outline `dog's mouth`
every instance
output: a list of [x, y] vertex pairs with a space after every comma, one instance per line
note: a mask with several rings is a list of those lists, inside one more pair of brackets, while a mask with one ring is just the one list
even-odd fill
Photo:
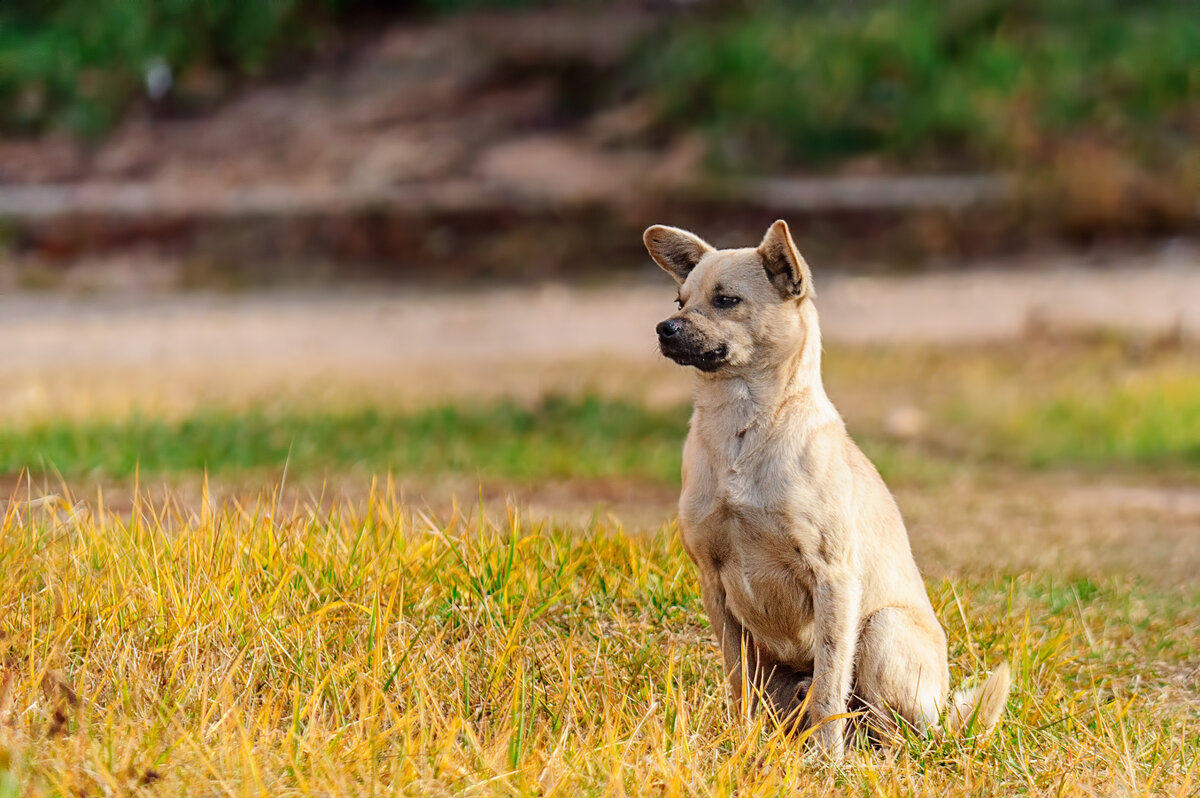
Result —
[[728, 346], [722, 344], [714, 348], [700, 350], [690, 347], [675, 347], [660, 341], [660, 349], [664, 355], [680, 365], [697, 367], [700, 371], [710, 373], [719, 369], [728, 360]]

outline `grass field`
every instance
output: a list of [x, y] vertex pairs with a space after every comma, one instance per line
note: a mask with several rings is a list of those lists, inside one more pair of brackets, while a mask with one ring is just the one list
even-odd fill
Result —
[[[1193, 795], [1200, 787], [1200, 485], [1200, 354], [1185, 346], [1149, 351], [1115, 339], [1027, 348], [832, 350], [827, 356], [830, 391], [896, 491], [936, 608], [948, 632], [954, 683], [1008, 659], [1017, 679], [1004, 721], [988, 740], [911, 739], [894, 751], [856, 753], [837, 769], [813, 760], [799, 742], [730, 715], [692, 567], [678, 545], [671, 514], [686, 406], [646, 406], [634, 396], [453, 403], [403, 410], [384, 406], [190, 410], [174, 418], [130, 417], [38, 421], [0, 431], [0, 471], [10, 489], [0, 532], [0, 794], [536, 794]], [[926, 423], [899, 438], [885, 418], [897, 404], [919, 407]]]
[[[286, 467], [304, 477], [354, 469], [364, 473], [457, 474], [512, 481], [630, 477], [676, 485], [689, 410], [686, 401], [648, 407], [635, 396], [549, 394], [540, 398], [444, 401], [403, 409], [353, 401], [327, 406], [192, 407], [172, 418], [135, 412], [115, 416], [38, 419], [0, 429], [0, 475], [20, 473], [129, 478], [138, 470], [151, 475], [201, 471], [224, 476]], [[912, 476], [913, 459], [960, 468], [965, 463], [1006, 463], [1016, 467], [1189, 468], [1200, 466], [1200, 359], [1190, 350], [1173, 347], [1151, 353], [1113, 336], [1110, 340], [952, 350], [911, 348], [830, 350], [825, 371], [832, 396], [847, 417], [853, 432], [890, 479]], [[885, 429], [887, 411], [901, 405], [919, 407], [928, 420], [913, 442], [898, 448]]]

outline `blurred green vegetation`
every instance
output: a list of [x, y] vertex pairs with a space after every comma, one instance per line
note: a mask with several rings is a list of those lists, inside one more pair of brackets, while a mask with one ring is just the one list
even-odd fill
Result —
[[[202, 93], [221, 95], [220, 87], [238, 79], [258, 76], [278, 63], [310, 54], [338, 32], [365, 20], [416, 13], [453, 13], [486, 7], [515, 8], [531, 5], [530, 0], [256, 0], [3, 0], [0, 4], [0, 133], [35, 133], [57, 128], [85, 137], [95, 137], [107, 131], [138, 96], [145, 96], [144, 82], [147, 69], [155, 61], [168, 65], [176, 82], [203, 84]], [[172, 96], [182, 93], [177, 84]]]
[[[826, 164], [869, 153], [927, 167], [1008, 167], [1050, 162], [1065, 142], [1075, 146], [1080, 138], [1135, 155], [1145, 165], [1174, 169], [1200, 133], [1200, 31], [1195, 4], [1176, 0], [911, 0], [836, 2], [829, 0], [739, 0], [706, 3], [672, 16], [640, 52], [629, 54], [625, 70], [616, 79], [652, 93], [665, 125], [708, 133], [716, 161], [734, 169]], [[575, 5], [582, 0], [413, 0], [388, 3], [374, 0], [5, 0], [0, 5], [0, 131], [34, 133], [53, 127], [95, 137], [105, 131], [141, 95], [147, 65], [160, 58], [176, 75], [175, 100], [192, 84], [214, 85], [260, 74], [280, 62], [319, 49], [320, 43], [362, 19], [537, 5]]]
[[179, 82], [203, 85], [204, 94], [222, 95], [221, 86], [239, 79], [256, 77], [283, 61], [310, 54], [339, 30], [355, 25], [356, 20], [418, 12], [451, 13], [484, 6], [511, 7], [530, 5], [528, 0], [255, 0], [6, 0], [0, 2], [0, 133], [37, 133], [46, 130], [64, 130], [91, 138], [106, 132], [138, 96], [145, 96], [144, 79], [150, 65], [160, 61], [169, 67], [177, 84], [173, 95], [180, 95]]
[[1171, 0], [964, 0], [899, 0], [892, 2], [776, 2], [738, 3], [734, 12], [669, 29], [668, 41], [649, 55], [654, 84], [667, 118], [681, 125], [702, 127], [719, 143], [717, 158], [732, 166], [776, 165], [782, 162], [819, 163], [872, 152], [940, 165], [1017, 164], [1045, 157], [1059, 138], [1083, 131], [1161, 161], [1192, 147], [1200, 127], [1200, 20], [1196, 4]]
[[223, 78], [256, 75], [282, 54], [302, 52], [312, 45], [319, 20], [329, 17], [344, 5], [343, 0], [265, 0], [256, 3], [237, 0], [5, 0], [0, 6], [0, 126], [12, 132], [34, 132], [57, 127], [90, 137], [108, 129], [142, 88], [146, 68], [157, 58], [169, 65], [177, 78], [190, 70], [207, 70]]

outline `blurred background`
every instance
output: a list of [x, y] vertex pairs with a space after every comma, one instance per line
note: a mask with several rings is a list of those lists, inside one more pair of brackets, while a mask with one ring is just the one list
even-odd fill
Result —
[[[173, 280], [245, 284], [358, 274], [422, 280], [583, 278], [644, 266], [637, 235], [651, 217], [691, 224], [718, 239], [749, 241], [775, 215], [788, 215], [814, 258], [895, 270], [1055, 245], [1076, 248], [1195, 234], [1197, 226], [1200, 31], [1190, 4], [1166, 0], [1043, 0], [1039, 2], [784, 2], [780, 0], [644, 0], [608, 3], [519, 0], [429, 0], [388, 4], [366, 0], [286, 0], [249, 4], [223, 0], [10, 0], [0, 10], [0, 170], [10, 252], [60, 266], [83, 255], [154, 248], [187, 261]], [[18, 270], [7, 285], [53, 280]]]
[[[373, 474], [393, 473], [412, 497], [438, 505], [462, 494], [586, 514], [605, 507], [652, 528], [672, 515], [691, 376], [657, 356], [653, 324], [673, 311], [674, 288], [642, 251], [641, 230], [655, 222], [691, 228], [718, 246], [754, 245], [772, 220], [785, 217], [816, 274], [832, 396], [920, 525], [1003, 500], [994, 486], [1016, 480], [1041, 530], [1107, 529], [1131, 551], [1176, 568], [1193, 565], [1200, 514], [1200, 248], [1200, 29], [1193, 4], [1165, 0], [813, 2], [694, 0], [619, 2], [284, 0], [6, 0], [0, 8], [0, 470], [6, 484], [127, 485], [138, 472], [187, 495], [205, 471], [230, 490], [288, 480], [296, 489], [362, 495]], [[1045, 547], [1007, 547], [1002, 556], [1047, 557]], [[1150, 527], [1168, 530], [1162, 548], [1143, 546]]]
[[[244, 793], [593, 793], [766, 792], [755, 785], [821, 783], [809, 793], [968, 794], [1195, 795], [1200, 730], [1200, 2], [1185, 0], [0, 0], [0, 795]], [[895, 496], [949, 645], [954, 685], [1007, 659], [1018, 681], [1002, 731], [988, 740], [912, 739], [845, 769], [814, 769], [776, 735], [728, 720], [717, 652], [675, 523], [693, 374], [659, 355], [654, 325], [675, 312], [676, 288], [643, 251], [642, 230], [657, 222], [689, 228], [717, 246], [754, 246], [774, 219], [786, 219], [814, 274], [828, 393]]]

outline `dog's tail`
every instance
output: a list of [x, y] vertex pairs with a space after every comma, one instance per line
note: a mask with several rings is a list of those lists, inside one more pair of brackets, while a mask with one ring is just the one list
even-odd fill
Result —
[[1008, 662], [1003, 662], [981, 684], [956, 690], [951, 696], [948, 709], [942, 723], [942, 728], [951, 735], [959, 735], [965, 732], [983, 734], [990, 732], [998, 723], [1005, 707], [1012, 683], [1012, 679]]

